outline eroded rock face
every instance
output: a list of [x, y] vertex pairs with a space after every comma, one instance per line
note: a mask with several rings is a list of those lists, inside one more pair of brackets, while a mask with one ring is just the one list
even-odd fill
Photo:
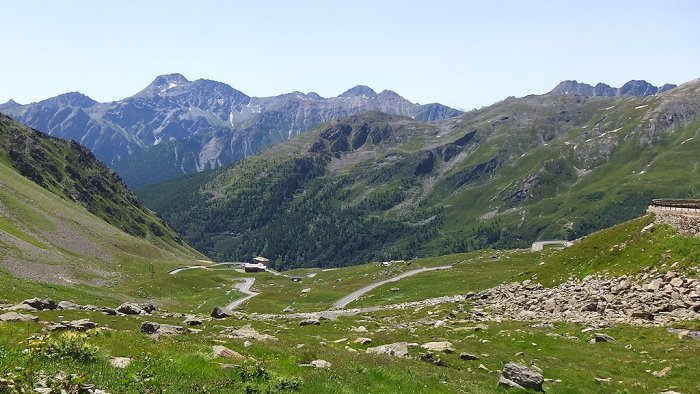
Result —
[[538, 391], [544, 391], [542, 386], [544, 382], [543, 376], [540, 372], [533, 368], [529, 368], [523, 365], [510, 362], [503, 369], [498, 385], [506, 387], [516, 387], [528, 389], [532, 389]]
[[570, 280], [554, 288], [546, 288], [529, 280], [515, 283], [505, 284], [486, 290], [472, 296], [473, 302], [472, 316], [474, 320], [488, 321], [506, 319], [549, 321], [564, 321], [584, 324], [597, 327], [613, 324], [666, 325], [676, 321], [696, 319], [700, 318], [700, 281], [683, 277], [672, 271], [665, 274], [641, 274], [633, 278], [625, 276], [618, 278], [588, 277], [581, 280]]

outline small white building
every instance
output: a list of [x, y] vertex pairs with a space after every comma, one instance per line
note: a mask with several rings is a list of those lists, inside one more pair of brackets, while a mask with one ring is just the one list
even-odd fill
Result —
[[247, 272], [265, 272], [267, 267], [263, 264], [259, 263], [245, 263], [244, 266], [244, 271]]

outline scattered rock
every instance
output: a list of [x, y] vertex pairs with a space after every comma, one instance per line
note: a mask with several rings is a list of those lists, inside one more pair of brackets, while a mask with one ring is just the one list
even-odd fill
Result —
[[368, 344], [372, 342], [372, 339], [370, 338], [362, 337], [358, 337], [353, 341], [354, 343], [363, 345]]
[[601, 383], [605, 383], [607, 384], [611, 383], [612, 379], [613, 378], [607, 377], [609, 378], [603, 378], [595, 377], [593, 378], [597, 381], [596, 382], [603, 384]]
[[311, 290], [310, 288], [306, 288], [301, 290], [301, 294], [308, 294]]
[[278, 339], [272, 335], [266, 334], [262, 334], [257, 331], [249, 325], [246, 325], [238, 329], [231, 329], [225, 330], [229, 337], [231, 338], [250, 339], [262, 341], [266, 341], [268, 340], [275, 341]]
[[214, 345], [212, 351], [213, 357], [232, 358], [240, 361], [244, 361], [246, 357], [235, 351], [224, 346], [218, 345]]
[[147, 321], [142, 323], [141, 328], [141, 332], [145, 333], [145, 334], [162, 336], [163, 335], [176, 335], [183, 334], [187, 332], [184, 327], [166, 324], [161, 324]]
[[69, 301], [60, 301], [57, 305], [57, 309], [62, 310], [78, 310], [82, 307], [80, 305]]
[[656, 377], [664, 377], [670, 372], [672, 368], [669, 365], [661, 370], [652, 372], [652, 376], [653, 375]]
[[188, 317], [184, 320], [183, 324], [190, 326], [199, 326], [203, 324], [203, 320], [202, 319], [191, 316], [189, 317]]
[[295, 313], [296, 311], [296, 309], [290, 306], [288, 306], [283, 309], [283, 313]]
[[366, 353], [373, 354], [381, 354], [393, 356], [398, 357], [404, 357], [408, 356], [408, 342], [397, 342], [390, 344], [382, 345], [374, 347], [367, 348]]
[[133, 360], [132, 358], [126, 357], [112, 357], [110, 360], [110, 364], [115, 368], [122, 369], [126, 368], [130, 365]]
[[420, 346], [429, 351], [437, 352], [452, 353], [454, 350], [451, 343], [446, 341], [441, 342], [428, 342]]
[[325, 360], [319, 359], [315, 360], [312, 360], [310, 364], [315, 367], [318, 368], [329, 368], [331, 367], [331, 363]]
[[595, 333], [594, 337], [591, 342], [616, 342], [616, 340], [612, 337], [606, 334], [602, 333]]
[[40, 310], [38, 309], [33, 307], [33, 306], [26, 304], [18, 304], [7, 309], [10, 311], [19, 311], [32, 312], [36, 312]]
[[299, 323], [300, 326], [316, 325], [320, 325], [320, 320], [316, 318], [309, 318], [301, 321]]
[[504, 368], [500, 379], [498, 385], [501, 386], [503, 381], [504, 383], [511, 382], [525, 389], [532, 389], [538, 391], [543, 391], [543, 386], [544, 379], [541, 373], [534, 369], [529, 368], [526, 366], [512, 362], [509, 362]]
[[350, 331], [360, 333], [364, 333], [368, 331], [366, 327], [365, 326], [353, 327], [355, 326], [351, 327]]
[[53, 310], [57, 307], [56, 303], [52, 300], [48, 298], [42, 300], [38, 298], [34, 298], [23, 300], [20, 304], [30, 305], [32, 307], [38, 310]]
[[667, 331], [671, 333], [677, 334], [681, 339], [690, 338], [688, 339], [700, 340], [700, 331], [682, 330], [683, 329], [668, 328]]
[[443, 360], [438, 357], [436, 358], [434, 354], [430, 352], [428, 352], [420, 356], [420, 360], [426, 362], [439, 366], [446, 366], [446, 364]]
[[150, 322], [143, 322], [141, 325], [140, 329], [143, 333], [151, 335], [156, 334], [160, 327], [160, 323]]
[[26, 314], [22, 314], [15, 312], [8, 312], [0, 315], [0, 321], [3, 322], [30, 322], [28, 321], [37, 322], [39, 320], [37, 316]]
[[142, 308], [138, 305], [134, 303], [130, 303], [126, 302], [128, 303], [124, 303], [117, 307], [116, 311], [123, 314], [128, 315], [138, 315], [142, 313]]
[[117, 311], [114, 309], [107, 307], [101, 307], [100, 306], [99, 311], [107, 315], [113, 316], [117, 315]]
[[389, 290], [391, 290], [391, 292], [397, 292], [401, 290], [397, 287], [393, 287]]
[[211, 317], [218, 319], [221, 319], [231, 317], [232, 315], [229, 311], [221, 308], [217, 306], [213, 309], [211, 313]]
[[680, 276], [676, 271], [665, 274], [649, 273], [632, 278], [625, 276], [617, 278], [605, 278], [592, 275], [582, 279], [571, 279], [553, 288], [546, 288], [532, 281], [518, 282], [500, 285], [475, 294], [469, 298], [473, 300], [470, 319], [479, 321], [522, 320], [549, 321], [564, 321], [597, 327], [624, 324], [647, 325], [666, 325], [679, 321], [700, 319], [700, 291], [696, 280]]
[[469, 353], [463, 352], [461, 353], [460, 354], [460, 359], [469, 361], [472, 360], [477, 360], [480, 358], [477, 356]]
[[153, 304], [149, 303], [142, 303], [137, 305], [141, 308], [141, 310], [148, 314], [150, 314], [156, 310], [156, 308]]
[[98, 324], [87, 319], [78, 319], [80, 320], [68, 321], [62, 321], [58, 323], [53, 323], [48, 325], [47, 329], [51, 331], [61, 330], [65, 330], [88, 331], [86, 330], [97, 328]]

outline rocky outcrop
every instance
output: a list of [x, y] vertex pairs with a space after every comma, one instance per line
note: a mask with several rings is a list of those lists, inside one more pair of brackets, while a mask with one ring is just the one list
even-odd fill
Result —
[[633, 278], [625, 276], [619, 278], [587, 277], [581, 280], [570, 280], [554, 288], [546, 288], [529, 280], [497, 286], [473, 295], [472, 317], [477, 320], [490, 321], [503, 319], [526, 320], [564, 321], [599, 326], [614, 324], [666, 325], [676, 321], [696, 319], [700, 318], [700, 281], [681, 276], [671, 271], [663, 275], [640, 274]]

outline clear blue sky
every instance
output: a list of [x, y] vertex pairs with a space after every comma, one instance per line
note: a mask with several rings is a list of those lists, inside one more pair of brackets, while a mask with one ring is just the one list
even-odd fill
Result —
[[296, 90], [334, 96], [357, 84], [365, 84], [377, 90], [390, 89], [417, 103], [438, 102], [465, 109], [484, 106], [508, 97], [547, 92], [561, 80], [572, 79], [593, 84], [602, 81], [616, 87], [631, 79], [644, 79], [657, 85], [667, 82], [681, 83], [700, 77], [700, 1], [558, 1], [391, 1], [371, 0], [335, 1], [182, 1], [172, 0], [76, 1], [2, 1], [0, 77], [0, 103], [12, 98], [22, 104], [77, 90], [99, 101], [114, 101], [134, 94], [160, 74], [180, 72], [190, 80], [204, 78], [225, 82], [251, 96], [271, 96]]

